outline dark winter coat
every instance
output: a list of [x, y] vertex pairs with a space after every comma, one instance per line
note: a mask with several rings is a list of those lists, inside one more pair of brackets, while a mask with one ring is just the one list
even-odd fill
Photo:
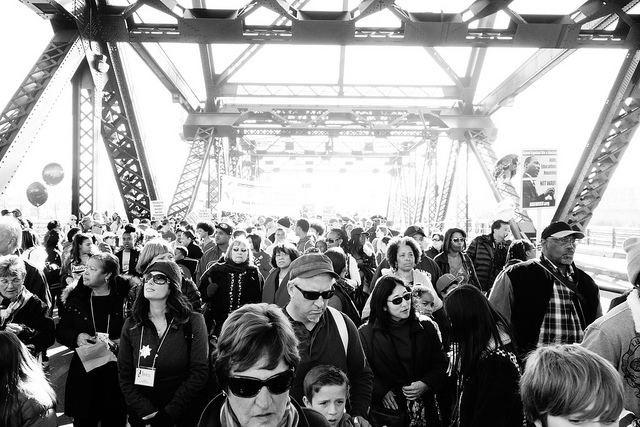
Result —
[[477, 236], [471, 243], [466, 253], [472, 261], [482, 290], [486, 292], [490, 290], [496, 277], [504, 266], [510, 241], [506, 241], [500, 244], [496, 243], [491, 234]]
[[[473, 285], [480, 288], [480, 284], [472, 261], [466, 253], [461, 252], [460, 255], [462, 258], [462, 263], [469, 276], [469, 284]], [[440, 269], [443, 274], [450, 273], [450, 268], [448, 260], [448, 256], [446, 252], [441, 252], [434, 260]]]
[[37, 296], [33, 295], [25, 304], [21, 309], [15, 312], [10, 322], [23, 325], [25, 329], [17, 336], [21, 341], [30, 348], [33, 354], [41, 352], [45, 350], [54, 344], [56, 336], [54, 322], [48, 315], [48, 307]]

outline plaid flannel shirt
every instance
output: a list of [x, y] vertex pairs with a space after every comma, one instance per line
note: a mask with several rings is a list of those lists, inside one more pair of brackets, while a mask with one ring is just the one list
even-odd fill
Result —
[[[538, 341], [538, 345], [557, 344], [566, 344], [579, 343], [583, 340], [584, 332], [580, 324], [579, 317], [573, 302], [573, 292], [554, 277], [553, 290], [541, 328]], [[568, 266], [567, 274], [564, 274], [554, 265], [543, 257], [542, 260], [548, 268], [553, 269], [557, 274], [562, 275], [572, 282], [574, 271], [571, 265]]]

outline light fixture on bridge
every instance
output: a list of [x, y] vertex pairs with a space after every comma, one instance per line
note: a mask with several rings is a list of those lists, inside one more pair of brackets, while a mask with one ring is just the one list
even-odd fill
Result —
[[94, 57], [94, 64], [96, 71], [105, 74], [109, 71], [110, 67], [107, 61], [107, 56], [102, 54], [96, 54]]

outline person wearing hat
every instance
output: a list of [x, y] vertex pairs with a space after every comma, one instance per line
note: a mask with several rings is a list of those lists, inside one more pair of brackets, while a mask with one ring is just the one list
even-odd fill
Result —
[[[442, 274], [441, 270], [434, 260], [427, 256], [422, 248], [424, 247], [423, 243], [426, 237], [426, 233], [422, 227], [418, 225], [412, 225], [407, 228], [404, 233], [404, 237], [412, 237], [419, 245], [421, 249], [421, 255], [416, 262], [415, 269], [427, 274], [431, 281], [431, 284], [435, 287], [438, 280]], [[389, 261], [385, 258], [378, 266], [372, 281], [374, 285], [383, 274], [382, 270], [391, 268]]]
[[593, 322], [586, 330], [582, 346], [600, 355], [610, 362], [618, 371], [623, 380], [624, 390], [624, 407], [634, 413], [636, 417], [640, 417], [640, 401], [637, 396], [640, 391], [640, 373], [637, 367], [640, 362], [639, 346], [637, 340], [640, 329], [640, 237], [631, 237], [624, 242], [623, 248], [626, 253], [628, 276], [629, 281], [634, 287], [627, 296], [625, 301], [612, 309], [604, 316]]
[[369, 423], [365, 419], [371, 399], [373, 375], [365, 356], [357, 329], [352, 321], [344, 314], [332, 308], [327, 308], [329, 299], [335, 294], [334, 283], [339, 277], [334, 271], [331, 260], [325, 254], [315, 253], [308, 253], [293, 261], [290, 267], [287, 288], [291, 301], [282, 309], [290, 321], [299, 340], [300, 362], [296, 370], [290, 394], [296, 401], [301, 401], [304, 394], [303, 381], [308, 371], [315, 366], [326, 364], [338, 367], [348, 375], [350, 386], [350, 415], [357, 420], [356, 424], [369, 427]]
[[[217, 223], [213, 232], [213, 241], [205, 248], [207, 248], [198, 262], [195, 279], [196, 285], [200, 286], [201, 277], [208, 268], [219, 260], [227, 252], [234, 229], [230, 224], [224, 223]], [[202, 230], [206, 233], [208, 229], [205, 224], [201, 224], [206, 228]]]
[[174, 261], [160, 260], [149, 265], [144, 272], [140, 289], [131, 316], [126, 320], [122, 329], [118, 359], [119, 382], [126, 402], [131, 427], [154, 426], [195, 426], [207, 401], [201, 397], [209, 376], [208, 357], [208, 337], [203, 315], [193, 310], [181, 291], [182, 275], [179, 267]]
[[508, 268], [497, 278], [489, 298], [496, 308], [512, 323], [517, 339], [517, 344], [520, 354], [528, 353], [539, 345], [580, 343], [584, 336], [584, 329], [602, 314], [598, 287], [592, 278], [585, 272], [574, 265], [573, 260], [577, 243], [584, 237], [583, 233], [563, 221], [552, 223], [543, 230], [541, 237], [542, 253], [540, 258], [516, 264]]
[[494, 280], [503, 268], [506, 262], [507, 254], [511, 241], [507, 239], [510, 229], [509, 222], [498, 219], [491, 224], [491, 233], [484, 235], [480, 235], [473, 239], [467, 251], [467, 254], [473, 262], [480, 285], [482, 291], [487, 295], [493, 285]]
[[438, 292], [442, 297], [443, 300], [447, 295], [454, 289], [460, 285], [461, 279], [460, 277], [457, 277], [449, 273], [444, 273], [438, 280], [436, 284], [436, 288]]

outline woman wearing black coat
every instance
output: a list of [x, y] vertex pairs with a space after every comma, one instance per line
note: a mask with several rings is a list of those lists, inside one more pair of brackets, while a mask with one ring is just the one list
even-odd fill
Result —
[[[94, 344], [100, 339], [115, 353], [117, 349], [121, 331], [124, 323], [123, 308], [130, 286], [127, 281], [118, 276], [119, 268], [118, 260], [113, 254], [100, 253], [91, 257], [79, 282], [68, 294], [61, 314], [56, 333], [58, 342], [74, 350], [79, 347]], [[76, 351], [71, 361], [66, 384], [65, 403], [65, 414], [74, 418], [74, 426], [97, 426], [100, 421], [103, 426], [126, 426], [126, 406], [118, 381], [118, 373], [116, 359], [87, 372]]]
[[359, 329], [364, 350], [374, 374], [372, 405], [407, 412], [412, 426], [441, 426], [440, 420], [434, 394], [445, 382], [448, 363], [436, 330], [431, 322], [421, 322], [416, 318], [412, 304], [411, 290], [399, 279], [390, 275], [385, 275], [379, 279], [371, 297], [371, 312], [368, 322]]

